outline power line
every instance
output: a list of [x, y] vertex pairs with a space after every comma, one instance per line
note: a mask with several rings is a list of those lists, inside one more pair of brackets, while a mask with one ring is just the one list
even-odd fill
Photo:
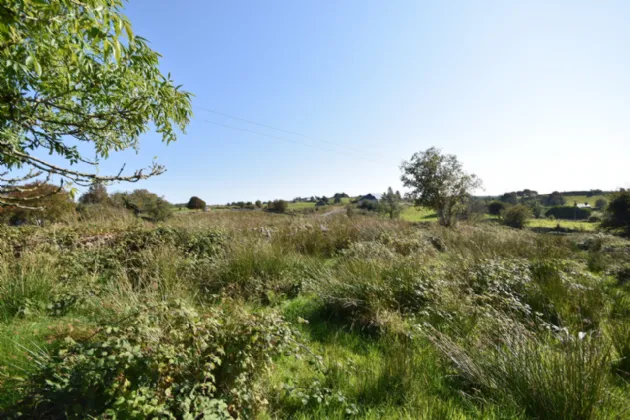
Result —
[[[212, 124], [226, 128], [230, 129], [249, 133], [265, 137], [270, 138], [301, 145], [322, 150], [333, 153], [342, 154], [346, 154], [342, 152], [337, 150], [335, 150], [321, 147], [307, 143], [287, 138], [243, 128], [229, 125], [214, 121], [208, 120], [201, 118], [196, 117], [197, 120]], [[353, 156], [366, 161], [372, 163], [380, 164], [380, 162], [361, 157], [362, 156]]]
[[[279, 131], [284, 133], [302, 137], [309, 140], [319, 142], [326, 143], [334, 146], [339, 148], [339, 145], [333, 142], [327, 140], [321, 139], [317, 139], [307, 135], [301, 133], [272, 126], [267, 124], [236, 116], [212, 109], [197, 106], [198, 109], [238, 121], [244, 122], [250, 124], [273, 130]], [[361, 153], [361, 152], [352, 148], [344, 147], [346, 149], [354, 153]]]

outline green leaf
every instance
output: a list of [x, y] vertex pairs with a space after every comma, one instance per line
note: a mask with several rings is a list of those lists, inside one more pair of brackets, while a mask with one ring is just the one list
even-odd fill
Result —
[[42, 68], [38, 61], [34, 61], [33, 65], [36, 73], [37, 73], [38, 76], [41, 76], [42, 74]]
[[119, 41], [118, 40], [114, 40], [113, 45], [114, 49], [114, 53], [115, 59], [117, 63], [120, 63], [121, 59], [121, 46]]

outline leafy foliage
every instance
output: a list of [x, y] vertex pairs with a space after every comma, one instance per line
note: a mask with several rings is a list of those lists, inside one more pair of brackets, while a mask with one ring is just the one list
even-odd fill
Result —
[[[96, 165], [97, 161], [89, 161], [75, 145], [77, 140], [92, 146], [96, 158], [107, 158], [110, 152], [138, 147], [139, 136], [152, 124], [165, 142], [175, 141], [178, 129], [183, 130], [188, 123], [191, 113], [190, 94], [183, 91], [159, 71], [159, 55], [149, 48], [146, 40], [133, 34], [130, 22], [121, 14], [122, 0], [93, 0], [82, 2], [71, 0], [47, 1], [6, 0], [0, 9], [0, 125], [0, 164], [10, 171], [25, 167], [34, 170], [25, 177], [13, 179], [31, 179], [40, 173], [54, 174], [80, 183], [117, 180], [135, 181], [164, 172], [163, 166], [154, 164], [148, 172], [138, 171], [130, 175], [101, 176], [96, 172], [80, 172], [69, 167], [80, 162]], [[65, 160], [67, 166], [59, 166], [36, 157], [42, 149]], [[12, 190], [5, 185], [0, 192]]]
[[502, 220], [505, 225], [516, 228], [521, 229], [525, 227], [528, 221], [532, 215], [531, 209], [527, 206], [523, 205], [514, 205], [516, 206], [511, 206], [504, 210], [502, 214]]
[[591, 208], [582, 208], [575, 206], [562, 206], [558, 207], [553, 207], [547, 210], [545, 214], [547, 217], [552, 216], [557, 219], [578, 220], [584, 220], [588, 219], [592, 212]]
[[106, 186], [100, 182], [96, 182], [91, 184], [87, 192], [79, 197], [79, 203], [84, 204], [98, 204], [103, 205], [109, 203], [109, 198]]
[[615, 195], [610, 202], [606, 211], [606, 219], [604, 222], [604, 227], [615, 228], [620, 228], [624, 229], [627, 235], [630, 236], [630, 194], [629, 190], [624, 192], [620, 192]]
[[506, 206], [503, 202], [499, 201], [492, 201], [488, 206], [488, 210], [489, 214], [498, 216], [499, 215], [504, 211]]
[[145, 215], [151, 220], [156, 222], [163, 221], [172, 216], [172, 206], [163, 198], [145, 189], [139, 189], [129, 193], [116, 193], [111, 196], [112, 202], [119, 207], [123, 207], [132, 211], [136, 216]]
[[380, 211], [384, 212], [390, 219], [394, 219], [399, 217], [402, 210], [401, 201], [399, 197], [393, 191], [391, 187], [388, 187], [388, 189], [382, 196], [380, 202]]
[[14, 204], [17, 203], [28, 203], [28, 206], [16, 205], [7, 205], [0, 208], [0, 221], [14, 225], [27, 224], [36, 224], [51, 223], [61, 221], [70, 217], [75, 213], [75, 205], [69, 193], [65, 190], [51, 184], [41, 183], [33, 183], [24, 185], [24, 191], [15, 191], [10, 193], [7, 200]]
[[286, 212], [288, 208], [288, 202], [284, 201], [286, 200], [274, 200], [273, 201], [268, 203], [268, 210], [273, 212], [282, 213]]
[[187, 208], [193, 210], [205, 210], [206, 208], [206, 202], [199, 198], [200, 197], [192, 196], [187, 204]]
[[401, 167], [403, 174], [401, 179], [405, 187], [411, 188], [409, 195], [414, 200], [416, 205], [429, 207], [437, 210], [439, 222], [446, 227], [455, 223], [456, 216], [470, 194], [482, 185], [481, 180], [474, 175], [466, 173], [455, 155], [443, 155], [439, 149], [431, 148], [423, 152], [415, 153], [410, 160], [403, 163]]
[[93, 416], [136, 418], [158, 417], [173, 418], [205, 418], [230, 419], [232, 413], [253, 413], [264, 404], [255, 380], [272, 362], [272, 357], [289, 351], [298, 352], [293, 332], [286, 322], [275, 315], [253, 315], [237, 310], [229, 312], [215, 308], [203, 315], [182, 303], [162, 304], [151, 307], [143, 306], [115, 324], [101, 326], [90, 337], [77, 341], [70, 339], [53, 355], [33, 353], [40, 367], [25, 383], [29, 397], [15, 408], [34, 417], [46, 416], [74, 418]]

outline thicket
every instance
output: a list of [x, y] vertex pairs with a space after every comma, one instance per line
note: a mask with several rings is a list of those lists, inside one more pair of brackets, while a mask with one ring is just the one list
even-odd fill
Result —
[[547, 210], [544, 214], [548, 217], [552, 216], [557, 219], [578, 220], [587, 220], [591, 215], [593, 211], [589, 208], [582, 208], [575, 206], [556, 206], [558, 207], [553, 207]]
[[284, 217], [264, 212], [207, 212], [178, 216], [159, 228], [135, 218], [120, 223], [81, 224], [65, 227], [0, 227], [0, 417], [46, 418], [353, 418], [447, 418], [594, 419], [623, 418], [628, 411], [630, 336], [627, 319], [630, 314], [630, 257], [627, 240], [604, 234], [549, 235], [484, 223], [448, 228], [366, 216]]

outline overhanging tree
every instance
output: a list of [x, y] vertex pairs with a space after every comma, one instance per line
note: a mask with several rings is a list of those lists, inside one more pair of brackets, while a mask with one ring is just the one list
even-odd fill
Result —
[[401, 166], [403, 173], [401, 179], [404, 186], [411, 189], [409, 197], [413, 199], [416, 206], [430, 207], [437, 212], [439, 222], [445, 226], [449, 226], [456, 222], [456, 216], [474, 190], [482, 187], [482, 182], [476, 175], [466, 173], [455, 155], [445, 155], [438, 149], [433, 147], [421, 152], [415, 153], [409, 161], [405, 161]]
[[[96, 166], [100, 159], [106, 159], [111, 152], [132, 148], [138, 150], [139, 137], [151, 124], [167, 143], [176, 140], [178, 130], [184, 131], [191, 116], [190, 93], [183, 91], [159, 71], [159, 54], [149, 48], [145, 39], [133, 34], [130, 22], [121, 14], [123, 0], [58, 0], [54, 1], [4, 0], [0, 4], [0, 170], [0, 205], [27, 206], [39, 198], [29, 194], [13, 194], [29, 189], [18, 185], [43, 175], [47, 181], [53, 176], [82, 185], [98, 182], [125, 181], [133, 182], [163, 173], [166, 168], [154, 162], [150, 167], [126, 174], [123, 167], [117, 174], [99, 175]], [[45, 153], [61, 157], [66, 164], [59, 165], [41, 157]], [[78, 145], [89, 145], [89, 158], [83, 146], [79, 151]], [[88, 169], [78, 168], [74, 165], [82, 165]]]

